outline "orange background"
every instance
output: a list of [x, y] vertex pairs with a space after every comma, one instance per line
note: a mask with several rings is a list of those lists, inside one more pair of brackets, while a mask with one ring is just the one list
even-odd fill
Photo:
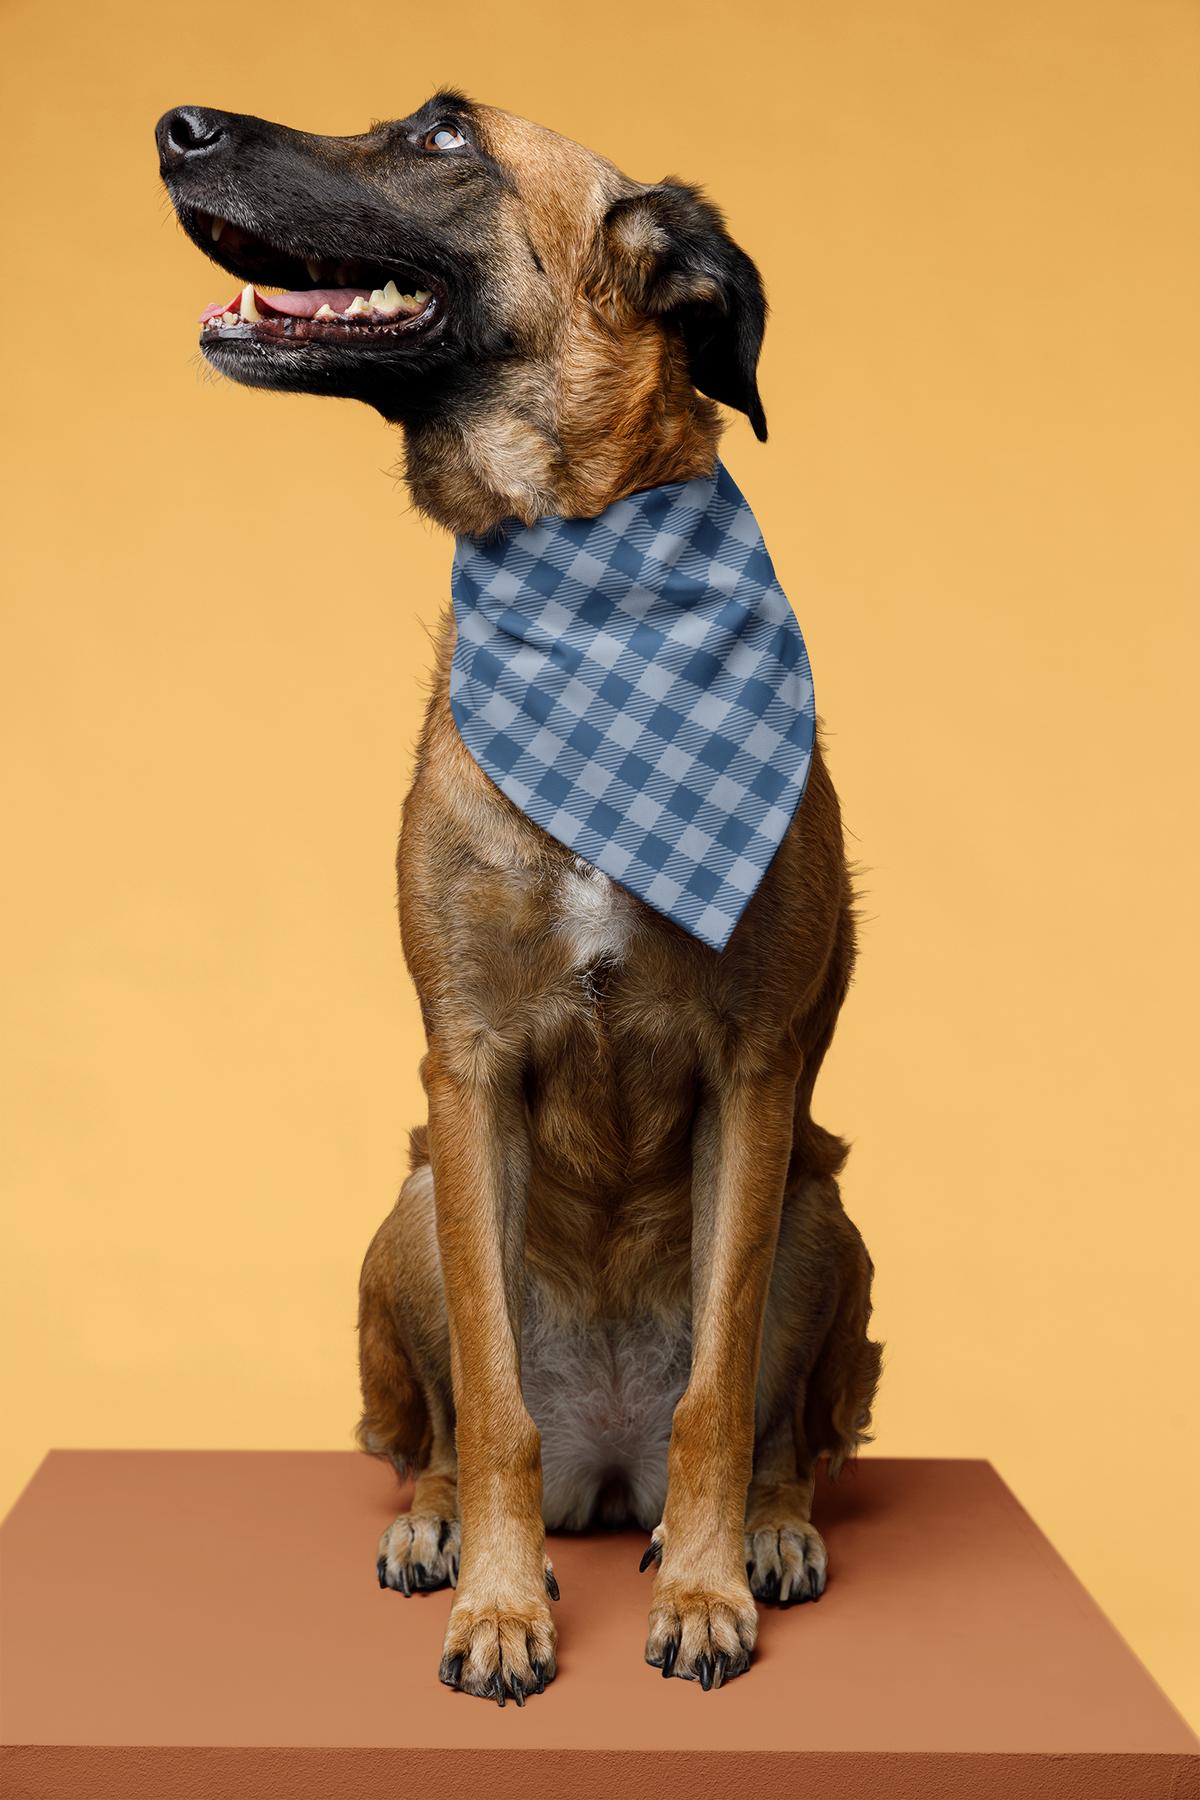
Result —
[[7, 1487], [10, 1500], [48, 1446], [347, 1446], [356, 1411], [353, 1323], [358, 1262], [402, 1172], [404, 1132], [421, 1114], [418, 1019], [394, 931], [392, 848], [422, 703], [426, 631], [447, 594], [450, 541], [415, 518], [389, 472], [398, 444], [366, 408], [232, 390], [198, 374], [195, 315], [230, 286], [179, 234], [157, 182], [151, 127], [169, 105], [204, 102], [334, 134], [408, 111], [446, 81], [579, 138], [646, 180], [674, 173], [706, 185], [763, 271], [774, 306], [762, 372], [770, 445], [733, 426], [725, 456], [752, 501], [805, 631], [866, 901], [862, 967], [818, 1093], [818, 1117], [856, 1142], [844, 1189], [877, 1263], [878, 1325], [889, 1346], [877, 1451], [989, 1457], [1194, 1722], [1196, 1560], [1194, 1086], [1193, 589], [1196, 8], [1179, 0], [657, 0], [330, 7], [325, 1], [7, 0], [7, 411]]

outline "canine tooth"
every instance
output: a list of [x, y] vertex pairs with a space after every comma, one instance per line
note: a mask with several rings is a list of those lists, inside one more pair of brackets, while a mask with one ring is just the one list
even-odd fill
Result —
[[344, 261], [339, 263], [334, 276], [335, 285], [344, 286], [349, 285], [346, 263]]
[[312, 257], [306, 257], [304, 260], [306, 269], [314, 284], [320, 280], [321, 270], [321, 265], [319, 259]]
[[385, 291], [377, 288], [371, 292], [370, 298], [368, 303], [371, 308], [379, 308], [384, 306], [385, 302]]
[[383, 291], [383, 303], [387, 310], [394, 310], [401, 302], [402, 298], [394, 281], [389, 279]]
[[225, 228], [227, 222], [222, 218], [214, 216], [211, 221], [210, 230], [211, 238], [214, 243], [218, 242]]
[[369, 309], [360, 294], [354, 300], [351, 304], [345, 311], [342, 316], [347, 317], [355, 315], [361, 315]]
[[261, 316], [255, 304], [253, 284], [247, 284], [242, 291], [240, 298], [240, 316], [242, 320], [256, 322], [261, 320]]
[[336, 319], [336, 315], [330, 305], [327, 303], [322, 305], [318, 312], [314, 315], [315, 319]]

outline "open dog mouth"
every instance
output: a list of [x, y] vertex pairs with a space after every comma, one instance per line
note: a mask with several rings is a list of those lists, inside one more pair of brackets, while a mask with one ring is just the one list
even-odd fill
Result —
[[[362, 342], [425, 334], [441, 317], [444, 305], [433, 282], [411, 270], [360, 259], [299, 255], [277, 247], [219, 216], [194, 208], [189, 222], [196, 237], [219, 247], [220, 258], [239, 273], [253, 276], [228, 303], [211, 303], [200, 316], [203, 342], [233, 335], [240, 338]], [[262, 292], [265, 286], [289, 290], [271, 295]]]

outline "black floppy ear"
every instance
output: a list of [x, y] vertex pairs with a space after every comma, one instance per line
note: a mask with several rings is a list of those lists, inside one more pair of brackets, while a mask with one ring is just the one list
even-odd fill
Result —
[[661, 315], [680, 326], [688, 354], [693, 385], [706, 395], [747, 414], [759, 441], [767, 440], [766, 420], [757, 387], [756, 372], [765, 324], [766, 301], [755, 264], [728, 236], [721, 213], [693, 188], [674, 181], [668, 181], [617, 201], [605, 216], [602, 233], [610, 265], [626, 300], [638, 311]]

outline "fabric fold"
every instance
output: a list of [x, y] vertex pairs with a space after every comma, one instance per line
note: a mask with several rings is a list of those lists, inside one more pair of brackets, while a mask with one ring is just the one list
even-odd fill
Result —
[[458, 631], [449, 687], [453, 717], [468, 751], [507, 797], [555, 839], [716, 950], [723, 949], [791, 823], [807, 782], [815, 730], [813, 683], [804, 642], [750, 507], [719, 462], [712, 475], [628, 496], [594, 519], [544, 518], [531, 527], [509, 520], [495, 538], [457, 540], [451, 586]]

